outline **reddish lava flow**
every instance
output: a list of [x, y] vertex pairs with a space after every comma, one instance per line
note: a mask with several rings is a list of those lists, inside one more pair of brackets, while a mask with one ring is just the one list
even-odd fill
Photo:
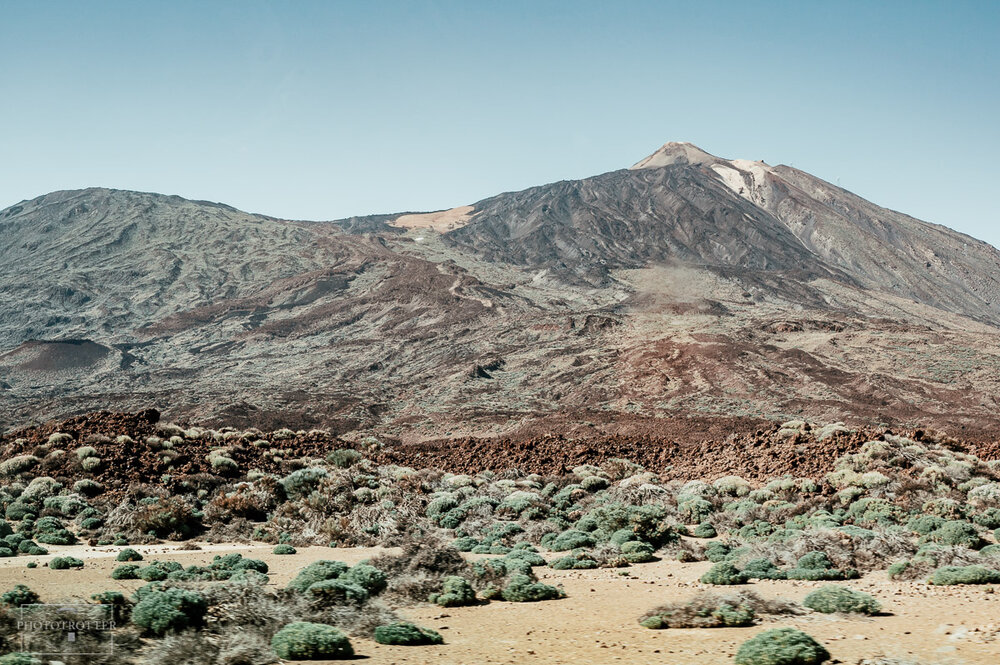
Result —
[[[892, 432], [919, 440], [927, 435], [921, 430], [893, 430], [871, 427], [817, 442], [809, 431], [792, 436], [779, 436], [777, 424], [699, 442], [676, 421], [670, 421], [661, 434], [612, 435], [598, 436], [529, 435], [513, 438], [479, 438], [445, 439], [416, 443], [388, 443], [364, 453], [378, 463], [468, 473], [516, 469], [523, 473], [558, 474], [583, 464], [597, 464], [615, 458], [625, 458], [665, 478], [715, 478], [726, 475], [738, 475], [755, 482], [787, 474], [817, 477], [831, 470], [837, 457], [857, 451], [865, 442]], [[269, 441], [267, 446], [251, 446], [247, 441], [185, 440], [173, 447], [172, 460], [164, 460], [163, 453], [145, 443], [146, 438], [156, 434], [160, 414], [153, 409], [136, 413], [99, 412], [25, 429], [0, 438], [0, 453], [5, 457], [33, 453], [42, 458], [37, 471], [55, 477], [71, 477], [80, 473], [75, 455], [48, 457], [44, 445], [53, 432], [69, 433], [75, 441], [62, 447], [93, 445], [103, 463], [92, 475], [112, 488], [124, 488], [133, 482], [175, 483], [198, 474], [220, 475], [207, 461], [209, 451], [223, 445], [240, 470], [259, 469], [266, 472], [288, 473], [300, 458], [321, 457], [338, 448], [357, 447], [351, 443], [317, 430], [281, 440], [266, 432], [255, 438]], [[974, 443], [945, 439], [950, 447], [977, 454], [984, 459], [1000, 459], [1000, 441]], [[707, 425], [703, 431], [717, 433], [718, 429]], [[120, 435], [127, 435], [132, 440], [114, 441]], [[94, 442], [94, 434], [111, 440]], [[674, 429], [678, 430], [678, 439], [670, 436]]]

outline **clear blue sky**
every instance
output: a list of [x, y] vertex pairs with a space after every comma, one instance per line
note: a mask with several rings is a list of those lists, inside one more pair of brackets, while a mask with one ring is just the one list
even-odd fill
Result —
[[0, 1], [0, 208], [57, 189], [102, 186], [178, 194], [287, 218], [330, 219], [356, 214], [447, 208], [497, 193], [626, 167], [670, 140], [689, 140], [714, 154], [792, 164], [891, 208], [1000, 244], [1000, 2], [517, 2], [54, 2]]

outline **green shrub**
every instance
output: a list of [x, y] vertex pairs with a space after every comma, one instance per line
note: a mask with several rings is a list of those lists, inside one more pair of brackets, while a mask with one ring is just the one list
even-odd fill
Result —
[[758, 558], [749, 561], [744, 565], [742, 571], [746, 575], [751, 579], [758, 579], [781, 580], [787, 578], [787, 574], [781, 570], [772, 562], [768, 559], [762, 558]]
[[654, 560], [654, 547], [648, 543], [640, 541], [629, 541], [621, 544], [621, 550], [623, 558], [630, 563], [644, 563]]
[[384, 572], [375, 567], [365, 563], [359, 563], [352, 567], [339, 578], [343, 581], [357, 585], [363, 588], [371, 595], [377, 595], [386, 589], [387, 585], [387, 577]]
[[549, 546], [551, 550], [559, 552], [594, 546], [596, 544], [594, 538], [587, 533], [574, 529], [570, 529], [560, 534], [553, 540]]
[[830, 653], [810, 635], [793, 628], [777, 628], [764, 631], [749, 639], [739, 647], [734, 660], [736, 665], [819, 665], [830, 659]]
[[103, 525], [103, 521], [101, 518], [93, 517], [84, 518], [80, 523], [81, 528], [85, 530], [94, 530], [98, 529]]
[[858, 578], [858, 571], [851, 569], [840, 570], [834, 568], [826, 553], [821, 551], [812, 551], [800, 557], [795, 568], [786, 571], [787, 579], [798, 580], [821, 581], [834, 581]]
[[910, 520], [906, 525], [908, 529], [922, 535], [927, 535], [941, 527], [945, 523], [944, 519], [936, 515], [920, 515]]
[[136, 573], [138, 578], [148, 582], [161, 581], [166, 580], [170, 571], [159, 563], [155, 561], [149, 565], [137, 569]]
[[143, 561], [143, 557], [139, 552], [131, 548], [126, 548], [121, 550], [116, 557], [116, 561], [123, 562]]
[[49, 563], [49, 568], [55, 570], [63, 570], [73, 568], [81, 568], [85, 565], [83, 561], [75, 557], [68, 556], [66, 557], [54, 557]]
[[33, 516], [37, 513], [37, 509], [19, 500], [16, 500], [8, 505], [5, 510], [5, 517], [9, 520], [23, 520]]
[[28, 653], [20, 652], [14, 652], [1, 656], [0, 657], [0, 665], [42, 665], [43, 661], [42, 661]]
[[39, 597], [36, 593], [26, 586], [22, 584], [17, 584], [11, 590], [0, 595], [0, 601], [5, 605], [16, 608], [25, 605], [35, 604], [39, 603]]
[[705, 548], [705, 554], [707, 559], [711, 562], [717, 563], [725, 560], [728, 555], [732, 552], [732, 548], [729, 544], [718, 541], [712, 541], [707, 544]]
[[328, 454], [325, 459], [329, 463], [340, 468], [348, 468], [359, 462], [363, 456], [359, 451], [352, 449], [337, 449]]
[[320, 560], [312, 563], [303, 568], [293, 580], [289, 584], [287, 588], [301, 592], [305, 592], [310, 586], [318, 582], [338, 578], [349, 570], [349, 566], [343, 562], [327, 560]]
[[811, 551], [798, 559], [796, 568], [803, 569], [832, 569], [833, 565], [826, 553], [822, 551]]
[[806, 596], [803, 602], [804, 606], [822, 613], [851, 613], [871, 615], [877, 614], [880, 610], [880, 605], [872, 595], [836, 585], [826, 585]]
[[699, 538], [713, 538], [717, 536], [717, 531], [713, 524], [709, 522], [701, 522], [693, 531], [693, 536]]
[[371, 595], [368, 590], [357, 584], [341, 578], [324, 580], [313, 584], [308, 587], [307, 592], [315, 598], [320, 599], [328, 603], [339, 604], [345, 602], [360, 604], [368, 600]]
[[444, 640], [440, 634], [436, 631], [420, 627], [414, 624], [406, 622], [401, 622], [377, 627], [374, 632], [374, 639], [378, 644], [411, 646], [422, 645], [430, 645], [443, 644]]
[[456, 539], [452, 542], [452, 546], [460, 552], [469, 552], [476, 547], [480, 545], [480, 542], [476, 539], [468, 536], [464, 536]]
[[932, 575], [929, 582], [935, 585], [991, 584], [1000, 583], [1000, 571], [977, 565], [968, 566], [948, 566], [937, 569]]
[[534, 602], [562, 598], [565, 594], [559, 588], [541, 583], [524, 574], [515, 574], [510, 576], [507, 586], [503, 590], [501, 595], [504, 600], [514, 602]]
[[286, 625], [273, 636], [271, 645], [275, 653], [281, 658], [289, 660], [310, 660], [345, 659], [354, 656], [354, 651], [347, 636], [339, 630], [329, 625], [307, 622], [294, 622]]
[[552, 560], [549, 564], [550, 567], [556, 570], [585, 569], [595, 569], [599, 567], [599, 563], [594, 559], [590, 553], [584, 551], [580, 551]]
[[958, 546], [976, 549], [982, 546], [983, 542], [974, 526], [968, 522], [956, 520], [946, 522], [925, 537], [926, 540], [947, 546]]
[[296, 548], [288, 544], [278, 544], [272, 551], [273, 554], [278, 555], [292, 555], [297, 553]]
[[293, 472], [279, 481], [286, 493], [291, 498], [295, 498], [307, 495], [312, 492], [327, 475], [327, 471], [320, 467], [312, 467], [298, 470]]
[[150, 634], [160, 636], [168, 632], [178, 631], [191, 627], [197, 627], [202, 624], [208, 605], [204, 596], [198, 592], [177, 588], [152, 589], [145, 593], [133, 609], [132, 622]]
[[739, 570], [733, 563], [724, 561], [716, 564], [700, 578], [700, 582], [705, 584], [722, 585], [732, 585], [745, 584], [749, 579], [746, 573]]
[[121, 580], [138, 579], [139, 577], [138, 573], [140, 566], [133, 564], [126, 564], [124, 565], [118, 566], [112, 570], [111, 578], [117, 580]]
[[890, 565], [887, 570], [887, 575], [889, 579], [896, 580], [903, 578], [907, 570], [910, 568], [911, 564], [909, 560], [901, 560]]
[[712, 504], [706, 500], [699, 498], [693, 498], [678, 503], [678, 513], [682, 520], [687, 524], [698, 524], [703, 522], [713, 514], [714, 510]]
[[428, 598], [429, 602], [437, 604], [444, 607], [450, 607], [474, 605], [477, 603], [476, 595], [474, 590], [470, 583], [465, 579], [459, 576], [449, 576], [444, 579], [441, 593], [433, 594]]
[[57, 518], [48, 516], [37, 519], [34, 528], [36, 533], [35, 537], [38, 542], [46, 544], [61, 545], [69, 545], [76, 542], [75, 536], [67, 530]]
[[536, 552], [524, 549], [514, 548], [506, 555], [505, 559], [512, 559], [524, 561], [530, 566], [546, 566], [546, 561], [541, 555]]

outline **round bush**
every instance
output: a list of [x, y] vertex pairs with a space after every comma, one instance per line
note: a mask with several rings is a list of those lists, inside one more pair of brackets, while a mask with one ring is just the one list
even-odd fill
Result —
[[810, 635], [793, 628], [779, 628], [764, 631], [746, 641], [739, 647], [734, 661], [736, 665], [819, 665], [830, 659], [830, 653]]
[[17, 584], [11, 590], [0, 595], [0, 601], [4, 604], [15, 608], [24, 605], [35, 604], [39, 602], [39, 596], [29, 588], [22, 584]]
[[116, 560], [120, 562], [127, 562], [142, 561], [143, 557], [139, 552], [131, 548], [125, 548], [118, 553]]
[[541, 555], [536, 552], [524, 549], [519, 549], [515, 548], [508, 553], [505, 558], [520, 560], [525, 562], [532, 567], [537, 566], [542, 566], [546, 565], [546, 561]]
[[297, 553], [297, 550], [293, 546], [286, 544], [278, 544], [272, 551], [273, 554], [278, 555], [292, 555]]
[[42, 665], [42, 661], [28, 653], [20, 652], [13, 652], [2, 656], [0, 656], [0, 665]]
[[709, 522], [701, 522], [693, 531], [693, 536], [699, 538], [713, 538], [718, 535], [714, 525]]
[[591, 547], [595, 544], [595, 540], [587, 533], [574, 529], [570, 529], [558, 535], [550, 544], [549, 548], [554, 551], [567, 551], [580, 548]]
[[880, 605], [872, 595], [836, 585], [826, 585], [806, 596], [803, 602], [804, 606], [822, 613], [851, 613], [871, 615], [877, 614], [880, 610]]
[[49, 563], [49, 568], [55, 570], [63, 570], [71, 568], [80, 568], [84, 566], [84, 562], [77, 558], [69, 556], [67, 557], [54, 557]]
[[270, 644], [280, 658], [291, 660], [316, 660], [349, 658], [355, 654], [347, 636], [339, 630], [329, 625], [307, 622], [293, 622], [285, 626], [274, 635]]
[[732, 562], [720, 562], [716, 564], [700, 578], [700, 582], [705, 584], [722, 585], [730, 585], [745, 584], [748, 580], [747, 574], [739, 570]]
[[640, 541], [629, 541], [621, 544], [621, 550], [623, 558], [630, 563], [644, 563], [654, 560], [654, 547], [648, 543]]
[[799, 558], [797, 562], [796, 568], [801, 569], [809, 569], [813, 570], [822, 569], [832, 569], [833, 565], [826, 553], [822, 551], [811, 551]]
[[111, 577], [113, 579], [118, 580], [139, 579], [138, 572], [140, 567], [134, 564], [127, 564], [116, 567], [112, 570]]
[[781, 570], [771, 561], [765, 558], [759, 558], [748, 561], [744, 566], [742, 570], [750, 579], [762, 579], [779, 580], [787, 578], [787, 574]]
[[325, 580], [312, 584], [307, 590], [313, 597], [334, 603], [340, 603], [346, 601], [360, 604], [368, 600], [370, 593], [360, 585], [346, 581], [343, 577], [339, 579]]
[[341, 576], [340, 580], [359, 586], [367, 591], [371, 595], [376, 595], [387, 589], [387, 577], [382, 571], [370, 565], [363, 563], [359, 563], [351, 568]]
[[560, 589], [536, 581], [527, 575], [521, 574], [515, 574], [510, 576], [508, 585], [503, 590], [501, 595], [504, 600], [515, 602], [534, 602], [561, 598], [564, 594]]
[[402, 645], [409, 646], [439, 644], [445, 643], [442, 636], [436, 631], [420, 627], [414, 624], [406, 622], [402, 622], [376, 627], [374, 634], [374, 638], [377, 643], [389, 645]]
[[303, 568], [293, 580], [289, 583], [288, 588], [296, 591], [305, 592], [309, 587], [317, 582], [332, 579], [336, 579], [348, 571], [349, 566], [343, 562], [327, 560], [320, 560], [312, 563]]
[[132, 611], [132, 622], [148, 633], [159, 636], [171, 631], [179, 631], [189, 627], [196, 627], [202, 624], [208, 605], [204, 596], [198, 592], [176, 588], [163, 589], [152, 589], [145, 593]]
[[476, 594], [473, 588], [467, 580], [458, 576], [449, 576], [444, 579], [441, 593], [431, 595], [428, 600], [441, 606], [449, 607], [475, 605], [477, 603]]

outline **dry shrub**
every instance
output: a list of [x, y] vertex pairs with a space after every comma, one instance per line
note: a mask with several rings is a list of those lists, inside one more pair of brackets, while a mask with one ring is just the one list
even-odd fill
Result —
[[712, 627], [721, 625], [714, 612], [724, 604], [734, 608], [744, 607], [752, 610], [754, 616], [769, 615], [799, 615], [805, 612], [799, 605], [793, 602], [780, 599], [765, 599], [750, 590], [728, 593], [702, 592], [687, 601], [670, 602], [650, 610], [640, 618], [640, 623], [657, 616], [664, 619], [664, 627], [677, 628], [689, 628]]
[[207, 523], [228, 521], [234, 516], [244, 518], [251, 521], [262, 521], [266, 519], [267, 515], [277, 507], [279, 486], [276, 480], [266, 476], [253, 483], [241, 483], [232, 488], [222, 490], [205, 506], [205, 519]]
[[863, 572], [885, 568], [894, 561], [917, 551], [912, 539], [900, 532], [876, 528], [872, 538], [852, 537], [845, 532], [834, 529], [818, 529], [812, 528], [801, 532], [789, 541], [749, 543], [749, 552], [742, 558], [747, 559], [765, 558], [790, 567], [802, 556], [811, 551], [824, 551], [835, 567], [841, 569], [854, 568]]
[[373, 558], [370, 564], [385, 572], [389, 579], [389, 586], [384, 595], [392, 600], [424, 602], [431, 593], [440, 591], [443, 580], [446, 576], [467, 574], [469, 566], [459, 551], [436, 536], [427, 534], [410, 537], [402, 546], [401, 554], [383, 553]]

